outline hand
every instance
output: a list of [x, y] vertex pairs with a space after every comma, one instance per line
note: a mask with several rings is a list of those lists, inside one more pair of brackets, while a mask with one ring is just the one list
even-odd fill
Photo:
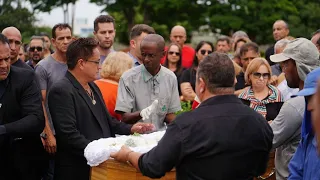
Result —
[[49, 154], [55, 154], [56, 152], [56, 139], [52, 133], [53, 132], [46, 132], [47, 136], [47, 138], [45, 139], [41, 138], [45, 149]]
[[278, 84], [278, 77], [274, 75], [273, 75], [270, 80], [270, 84], [274, 86], [277, 86]]
[[127, 162], [128, 160], [129, 153], [134, 152], [126, 146], [122, 146], [120, 150], [118, 152], [114, 152], [110, 154], [110, 158], [111, 157], [118, 161], [123, 162]]
[[134, 132], [142, 134], [146, 132], [153, 131], [155, 130], [155, 126], [153, 124], [149, 123], [143, 123], [137, 122], [139, 123], [134, 124], [131, 129], [131, 133], [136, 133]]
[[141, 116], [143, 121], [147, 119], [149, 119], [149, 117], [153, 112], [154, 111], [155, 111], [158, 104], [158, 100], [155, 100], [151, 105], [144, 109], [140, 112], [140, 116]]

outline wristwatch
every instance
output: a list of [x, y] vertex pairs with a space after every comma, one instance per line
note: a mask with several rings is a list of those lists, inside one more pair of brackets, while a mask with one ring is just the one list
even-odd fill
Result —
[[40, 136], [41, 138], [46, 139], [47, 139], [47, 134], [43, 132], [40, 134]]

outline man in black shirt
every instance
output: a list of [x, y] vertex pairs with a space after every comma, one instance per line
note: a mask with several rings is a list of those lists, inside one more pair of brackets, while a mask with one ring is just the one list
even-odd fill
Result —
[[196, 86], [196, 93], [202, 103], [198, 108], [190, 112], [187, 112], [177, 117], [168, 127], [165, 134], [156, 147], [145, 154], [136, 153], [124, 146], [119, 152], [111, 154], [116, 160], [124, 162], [128, 161], [137, 169], [141, 171], [143, 175], [153, 178], [159, 178], [175, 166], [177, 180], [194, 179], [200, 180], [227, 179], [247, 180], [262, 174], [265, 170], [269, 156], [269, 152], [272, 146], [273, 133], [270, 127], [263, 117], [242, 103], [234, 94], [234, 87], [235, 75], [234, 68], [232, 63], [226, 54], [212, 53], [205, 58], [200, 64], [197, 71]]
[[45, 124], [41, 102], [41, 96], [39, 87], [36, 80], [35, 75], [32, 71], [25, 70], [17, 67], [11, 66], [10, 61], [10, 51], [9, 42], [3, 34], [0, 34], [0, 179], [3, 180], [9, 179], [20, 180], [40, 180], [44, 169], [43, 149], [40, 136]]
[[3, 28], [2, 34], [7, 37], [7, 38], [9, 41], [10, 49], [11, 49], [10, 53], [11, 65], [14, 66], [30, 70], [34, 70], [32, 68], [23, 61], [20, 59], [18, 59], [19, 52], [22, 45], [21, 39], [22, 41], [22, 39], [20, 31], [17, 28], [13, 27], [8, 27], [4, 29]]

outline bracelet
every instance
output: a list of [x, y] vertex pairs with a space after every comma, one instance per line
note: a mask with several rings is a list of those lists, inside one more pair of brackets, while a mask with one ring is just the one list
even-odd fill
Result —
[[129, 155], [133, 152], [135, 151], [129, 151], [131, 152], [127, 153], [126, 158], [126, 159], [129, 163]]

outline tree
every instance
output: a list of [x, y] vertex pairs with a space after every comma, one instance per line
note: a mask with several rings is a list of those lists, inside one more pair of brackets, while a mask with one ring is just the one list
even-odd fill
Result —
[[0, 28], [1, 32], [4, 28], [11, 26], [18, 28], [21, 32], [23, 40], [24, 40], [28, 39], [29, 35], [33, 33], [34, 31], [33, 24], [36, 20], [33, 13], [28, 10], [27, 8], [21, 7], [21, 5], [19, 5], [19, 1], [13, 0], [2, 0], [4, 1], [0, 1]]
[[58, 7], [62, 7], [64, 15], [64, 23], [69, 23], [70, 25], [69, 18], [69, 4], [73, 5], [72, 6], [72, 16], [71, 25], [73, 28], [74, 22], [75, 8], [75, 4], [77, 0], [40, 0], [42, 1], [36, 0], [29, 0], [31, 4], [33, 9], [37, 11], [45, 12], [49, 12], [53, 9]]

